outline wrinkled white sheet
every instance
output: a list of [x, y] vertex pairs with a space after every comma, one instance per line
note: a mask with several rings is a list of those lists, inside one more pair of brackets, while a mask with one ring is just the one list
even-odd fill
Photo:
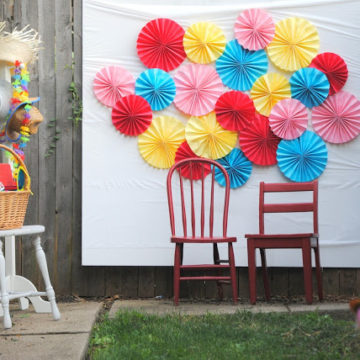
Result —
[[[98, 102], [92, 93], [92, 81], [96, 72], [106, 65], [118, 64], [126, 68], [136, 77], [145, 69], [136, 54], [136, 41], [138, 32], [148, 21], [157, 17], [170, 17], [185, 27], [200, 20], [209, 20], [222, 27], [229, 41], [233, 36], [233, 25], [238, 14], [244, 9], [251, 7], [259, 7], [267, 9], [276, 21], [289, 16], [299, 16], [308, 19], [318, 28], [321, 45], [320, 52], [330, 51], [340, 54], [348, 64], [349, 78], [344, 89], [360, 97], [360, 2], [356, 0], [326, 1], [317, 0], [287, 1], [238, 1], [185, 0], [149, 1], [83, 0], [83, 90], [84, 113], [83, 126], [83, 192], [82, 265], [173, 265], [173, 246], [169, 241], [170, 230], [165, 185], [167, 171], [153, 168], [142, 159], [137, 148], [137, 139], [123, 136], [115, 130], [111, 122], [111, 110]], [[329, 155], [328, 166], [319, 179], [319, 215], [321, 254], [322, 265], [326, 267], [360, 267], [360, 137], [344, 145], [327, 144]], [[258, 185], [260, 181], [286, 181], [277, 166], [267, 167], [254, 166], [252, 175], [244, 187], [231, 191], [229, 224], [228, 233], [239, 238], [235, 248], [237, 266], [247, 266], [247, 255], [244, 234], [258, 232]], [[301, 256], [298, 250], [271, 250], [268, 261], [270, 266], [301, 266]], [[205, 262], [211, 251], [204, 251], [203, 247], [194, 246], [191, 251], [185, 253], [185, 262]], [[305, 215], [299, 214], [295, 221], [283, 217], [281, 225], [284, 232], [292, 224], [301, 232], [310, 221]], [[187, 120], [173, 106], [160, 113], [173, 115], [185, 121]]]

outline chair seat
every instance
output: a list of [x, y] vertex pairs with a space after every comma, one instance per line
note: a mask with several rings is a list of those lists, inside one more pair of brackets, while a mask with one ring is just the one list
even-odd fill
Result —
[[236, 242], [236, 237], [181, 237], [173, 236], [175, 237], [171, 237], [171, 242], [174, 243], [225, 243]]
[[300, 233], [296, 234], [246, 234], [245, 238], [249, 239], [256, 240], [256, 247], [277, 248], [297, 248], [301, 247], [303, 239], [310, 239], [310, 247], [317, 247], [318, 245], [317, 238], [318, 240], [318, 234], [312, 233]]
[[269, 239], [290, 239], [295, 238], [293, 239], [304, 238], [318, 238], [318, 234], [310, 233], [299, 233], [295, 234], [246, 234], [245, 237], [246, 238]]

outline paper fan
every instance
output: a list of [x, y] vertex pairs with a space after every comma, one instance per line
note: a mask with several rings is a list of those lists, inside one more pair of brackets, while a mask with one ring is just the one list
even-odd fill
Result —
[[254, 163], [258, 165], [271, 165], [276, 164], [276, 152], [278, 144], [281, 139], [274, 135], [270, 128], [268, 118], [256, 113], [256, 117], [252, 123], [252, 125], [246, 129], [240, 132], [239, 139], [240, 148], [241, 148], [247, 158]]
[[267, 47], [267, 51], [270, 59], [274, 64], [276, 66], [286, 71], [294, 71], [304, 67], [308, 66], [317, 53], [319, 49], [320, 42], [317, 30], [310, 22], [302, 18], [290, 17], [276, 23], [275, 30], [275, 35], [273, 40]]
[[218, 159], [225, 156], [235, 147], [237, 139], [237, 133], [223, 129], [216, 120], [216, 116], [214, 112], [201, 117], [191, 117], [186, 126], [185, 133], [186, 140], [193, 152], [199, 156], [212, 159]]
[[[181, 173], [184, 177], [189, 179], [198, 180], [202, 178], [202, 176], [206, 177], [211, 171], [211, 166], [208, 164], [193, 163], [191, 169], [189, 165], [185, 165], [181, 167]], [[185, 140], [177, 150], [175, 157], [175, 163], [185, 159], [192, 158], [199, 158], [191, 149]]]
[[138, 145], [140, 153], [146, 162], [157, 168], [169, 168], [174, 164], [176, 151], [185, 139], [184, 136], [184, 124], [179, 120], [169, 116], [159, 116], [161, 117], [154, 118], [149, 128], [143, 133], [138, 136]]
[[297, 182], [304, 182], [311, 181], [320, 176], [326, 167], [328, 154], [326, 146], [323, 140], [316, 134], [310, 131], [305, 131], [299, 138], [292, 140], [282, 140], [279, 144], [277, 152], [277, 159], [279, 168], [284, 175], [291, 180]]
[[224, 53], [220, 56], [216, 62], [216, 69], [224, 84], [232, 89], [244, 91], [249, 90], [252, 86], [256, 79], [263, 75], [267, 72], [268, 63], [266, 54], [264, 50], [254, 51], [250, 51], [243, 48], [235, 39], [227, 43]]
[[[246, 157], [240, 149], [234, 148], [228, 155], [222, 158], [217, 160], [225, 169], [229, 176], [230, 183], [230, 187], [234, 189], [244, 185], [249, 178], [251, 174], [252, 170], [252, 164]], [[217, 168], [215, 168], [215, 179], [221, 186], [225, 186], [226, 184], [225, 178], [222, 172]]]
[[249, 126], [255, 117], [255, 108], [253, 102], [247, 94], [237, 91], [231, 91], [225, 93], [220, 96], [216, 104], [215, 108], [216, 118], [220, 125], [225, 129], [233, 131], [240, 131]]
[[305, 68], [297, 71], [292, 75], [289, 81], [291, 86], [292, 97], [302, 102], [306, 106], [310, 108], [314, 106], [318, 106], [325, 100], [329, 93], [329, 89], [330, 85], [325, 74], [318, 70], [314, 68]]
[[176, 88], [176, 96], [174, 102], [177, 108], [186, 114], [197, 116], [205, 115], [214, 109], [216, 102], [224, 89], [221, 80], [215, 70], [211, 66], [196, 64], [189, 64], [179, 69], [179, 70], [174, 77]]
[[275, 32], [275, 25], [273, 21], [271, 16], [265, 11], [260, 9], [248, 9], [243, 11], [237, 19], [234, 27], [235, 37], [240, 44], [245, 48], [249, 50], [259, 50], [265, 48], [273, 39]]
[[128, 71], [123, 68], [119, 66], [109, 66], [104, 68], [103, 68], [98, 72], [96, 74], [93, 83], [93, 90], [96, 97], [101, 103], [109, 107], [113, 107], [120, 98], [127, 95], [134, 94], [134, 87], [135, 81], [132, 75]]
[[158, 18], [149, 22], [144, 26], [139, 34], [137, 41], [137, 52], [139, 57], [143, 64], [149, 68], [159, 68], [166, 71], [170, 71], [178, 67], [183, 62], [186, 57], [186, 54], [183, 47], [183, 38], [185, 31], [179, 24], [172, 20], [164, 18]]
[[112, 110], [112, 121], [117, 130], [126, 135], [136, 136], [142, 133], [150, 126], [152, 119], [152, 112], [150, 106], [146, 100], [141, 97], [137, 95], [127, 95], [129, 96], [122, 97], [115, 105]]
[[327, 53], [318, 54], [312, 61], [309, 66], [318, 69], [326, 75], [330, 85], [329, 95], [332, 95], [337, 92], [340, 91], [346, 82], [348, 77], [348, 71], [347, 66], [345, 62], [339, 55], [333, 53], [325, 52]]
[[140, 74], [135, 83], [135, 90], [136, 94], [143, 97], [150, 105], [152, 110], [157, 111], [161, 110], [169, 106], [174, 99], [176, 93], [176, 89], [174, 81], [169, 74], [162, 70], [158, 69], [149, 69]]
[[190, 26], [184, 34], [183, 45], [188, 58], [193, 62], [197, 63], [206, 64], [213, 62], [223, 53], [226, 43], [226, 39], [222, 30], [214, 24], [209, 22], [199, 22]]
[[271, 128], [275, 135], [283, 139], [289, 140], [294, 139], [298, 137], [306, 130], [308, 122], [308, 113], [306, 107], [299, 101], [295, 99], [285, 99], [280, 101], [275, 105], [271, 111], [269, 118], [269, 123]]
[[345, 143], [355, 138], [360, 132], [360, 101], [353, 95], [344, 91], [340, 91], [340, 92], [328, 97], [322, 105], [313, 108], [312, 113], [312, 124], [315, 132], [325, 140], [331, 143]]
[[281, 100], [287, 98], [291, 97], [290, 85], [288, 81], [284, 76], [277, 73], [268, 73], [256, 80], [252, 88], [250, 93], [256, 109], [261, 115], [269, 116], [271, 110], [276, 103]]

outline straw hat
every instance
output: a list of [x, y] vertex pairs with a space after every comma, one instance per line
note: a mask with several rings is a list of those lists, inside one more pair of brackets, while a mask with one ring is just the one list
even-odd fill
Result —
[[28, 25], [21, 30], [17, 30], [16, 28], [11, 32], [6, 32], [5, 30], [6, 22], [0, 22], [0, 62], [13, 63], [17, 60], [26, 64], [30, 63], [36, 59], [38, 55], [40, 49], [40, 45], [41, 41], [38, 33], [33, 29], [31, 29]]

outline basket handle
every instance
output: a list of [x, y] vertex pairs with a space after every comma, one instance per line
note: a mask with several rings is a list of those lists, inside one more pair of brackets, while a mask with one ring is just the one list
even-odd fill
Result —
[[25, 178], [24, 190], [26, 190], [30, 191], [30, 177], [27, 168], [25, 164], [19, 155], [14, 151], [10, 148], [4, 145], [0, 144], [0, 150], [1, 148], [8, 152], [12, 154], [20, 165], [21, 166], [24, 168], [26, 177]]

